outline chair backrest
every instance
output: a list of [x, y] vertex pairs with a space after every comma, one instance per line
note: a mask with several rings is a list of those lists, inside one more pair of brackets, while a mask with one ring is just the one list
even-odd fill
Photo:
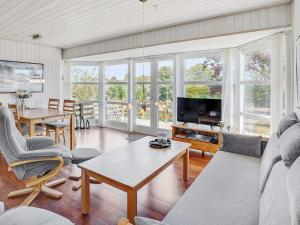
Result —
[[15, 122], [19, 121], [20, 117], [19, 110], [16, 104], [8, 104], [8, 108], [10, 109], [13, 114], [15, 121]]
[[58, 110], [59, 109], [60, 101], [59, 99], [50, 98], [48, 104], [48, 109]]
[[28, 150], [27, 148], [27, 144], [26, 140], [21, 134], [17, 128], [15, 124], [15, 121], [12, 113], [9, 108], [1, 106], [0, 107], [0, 148], [2, 153], [8, 164], [9, 164], [17, 160], [19, 160], [17, 156], [21, 154]]
[[76, 101], [74, 100], [64, 100], [63, 109], [63, 111], [68, 112], [74, 112], [75, 110], [75, 105]]

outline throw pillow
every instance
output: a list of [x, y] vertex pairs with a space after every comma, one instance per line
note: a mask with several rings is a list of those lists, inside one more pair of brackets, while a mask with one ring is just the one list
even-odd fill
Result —
[[259, 188], [262, 194], [264, 190], [264, 189], [272, 169], [275, 164], [276, 163], [281, 160], [281, 156], [278, 147], [279, 138], [278, 138], [276, 133], [273, 133], [270, 137], [265, 150], [263, 153], [261, 160], [260, 173]]
[[297, 123], [289, 128], [280, 136], [279, 141], [279, 149], [282, 159], [284, 162], [286, 166], [291, 166], [296, 159], [300, 156], [300, 123]]
[[299, 121], [295, 112], [292, 112], [292, 113], [285, 115], [281, 120], [278, 127], [277, 134], [279, 138], [289, 127], [290, 127], [299, 122]]
[[169, 225], [167, 224], [166, 223], [151, 219], [143, 217], [135, 217], [135, 221], [136, 225]]
[[222, 151], [240, 154], [250, 156], [257, 157], [261, 157], [261, 145], [262, 137], [260, 136], [251, 136], [245, 135], [233, 134], [223, 133], [222, 138], [223, 136], [223, 144], [221, 150]]

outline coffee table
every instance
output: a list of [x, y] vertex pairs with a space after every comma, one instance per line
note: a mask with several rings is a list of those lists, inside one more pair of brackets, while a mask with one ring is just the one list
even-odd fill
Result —
[[155, 139], [152, 137], [146, 137], [125, 146], [103, 154], [97, 157], [77, 165], [81, 168], [82, 180], [82, 187], [81, 191], [82, 199], [82, 214], [88, 214], [90, 209], [90, 177], [94, 178], [109, 185], [128, 193], [127, 194], [127, 212], [129, 221], [134, 224], [134, 218], [137, 214], [137, 191], [147, 184], [171, 164], [183, 156], [184, 167], [183, 165], [183, 179], [187, 182], [189, 175], [189, 148], [192, 144], [175, 141], [172, 141], [171, 147], [164, 149], [154, 149], [149, 147], [149, 141]]

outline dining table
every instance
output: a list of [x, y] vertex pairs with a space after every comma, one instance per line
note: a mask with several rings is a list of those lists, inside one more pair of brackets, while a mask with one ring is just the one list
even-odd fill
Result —
[[69, 112], [61, 110], [57, 110], [44, 108], [33, 108], [31, 109], [25, 109], [20, 111], [19, 119], [21, 123], [27, 124], [29, 128], [29, 137], [32, 137], [36, 135], [35, 132], [35, 125], [37, 124], [44, 123], [49, 121], [62, 120], [69, 120], [70, 122], [70, 148], [71, 150], [75, 148], [75, 116], [73, 112]]

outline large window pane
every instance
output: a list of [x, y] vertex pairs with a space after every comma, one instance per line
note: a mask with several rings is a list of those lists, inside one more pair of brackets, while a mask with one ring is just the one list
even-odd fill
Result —
[[97, 66], [71, 66], [71, 82], [98, 82], [99, 78], [99, 67]]
[[110, 121], [122, 123], [128, 123], [128, 110], [127, 106], [128, 100], [128, 63], [121, 63], [119, 64], [105, 65], [105, 81], [106, 79], [105, 94], [106, 101], [107, 103], [105, 109], [105, 116], [107, 121]]
[[158, 87], [158, 98], [159, 102], [165, 102], [169, 101], [172, 102], [173, 100], [173, 85], [171, 84], [160, 84]]
[[250, 84], [246, 84], [248, 85], [245, 85], [245, 112], [256, 114], [270, 115], [270, 98], [271, 90], [270, 85], [261, 85], [253, 84], [255, 85]]
[[258, 135], [269, 136], [270, 134], [270, 123], [262, 120], [251, 119], [249, 118], [244, 118], [244, 133], [247, 134], [254, 135]]
[[121, 64], [117, 65], [107, 65], [105, 68], [106, 82], [128, 82], [128, 64]]
[[[135, 63], [135, 98], [136, 102], [135, 107], [135, 124], [140, 126], [149, 127], [151, 126], [151, 82], [151, 62], [147, 61], [143, 62], [139, 62]], [[142, 107], [142, 102], [146, 102], [146, 107]]]
[[171, 129], [171, 125], [173, 124], [173, 90], [173, 84], [174, 70], [173, 72], [174, 65], [173, 60], [161, 60], [159, 61], [158, 62], [158, 75], [157, 73], [158, 89], [157, 101], [156, 105], [158, 108], [158, 128], [163, 129]]
[[264, 49], [266, 50], [255, 51], [246, 53], [245, 56], [245, 74], [244, 76], [246, 81], [253, 80], [259, 80], [263, 81], [266, 80], [270, 80], [271, 70], [271, 50], [269, 49]]
[[[249, 51], [244, 53], [244, 73], [242, 77], [241, 82], [243, 92], [243, 96], [241, 104], [242, 106], [242, 119], [244, 127], [242, 132], [249, 134], [256, 134], [260, 135], [269, 136], [270, 134], [270, 121], [269, 121], [271, 113], [270, 114], [271, 88], [270, 84], [271, 74], [271, 49], [263, 47], [253, 51]], [[266, 47], [268, 44], [266, 41]]]
[[209, 57], [189, 58], [188, 57], [185, 61], [185, 81], [221, 81], [223, 76], [223, 57], [219, 56], [213, 56]]
[[191, 98], [208, 98], [221, 99], [222, 95], [222, 85], [214, 85], [196, 84], [187, 84], [189, 85], [185, 85], [185, 96]]
[[[151, 80], [151, 63], [149, 62], [145, 62], [143, 63], [136, 63], [135, 66], [135, 76], [136, 82], [150, 82]], [[143, 65], [144, 63], [144, 67]]]
[[135, 86], [136, 91], [135, 96], [136, 94], [136, 100], [139, 102], [143, 101], [141, 100], [146, 100], [150, 101], [151, 95], [151, 85], [149, 84], [136, 84], [136, 88]]
[[71, 86], [71, 92], [72, 98], [77, 100], [80, 101], [95, 101], [99, 99], [99, 89], [98, 84], [86, 84], [82, 83], [76, 84], [78, 83], [73, 83]]
[[173, 61], [171, 60], [167, 60], [163, 61], [159, 61], [158, 64], [158, 82], [172, 82], [173, 78]]
[[173, 118], [173, 102], [169, 101], [168, 102], [161, 104], [158, 109], [159, 113], [158, 118], [159, 116], [159, 128], [164, 129], [170, 129], [174, 121], [173, 120], [174, 116]]
[[145, 111], [142, 107], [142, 104], [140, 103], [137, 104], [136, 107], [135, 111], [136, 125], [150, 127], [151, 123], [150, 119], [151, 117], [151, 105], [149, 101], [146, 101], [146, 109]]
[[128, 87], [126, 83], [126, 85], [120, 84], [109, 84], [107, 85], [106, 86], [106, 100], [109, 101], [124, 103], [127, 103], [128, 99]]
[[127, 106], [126, 104], [120, 105], [122, 104], [116, 104], [108, 103], [105, 108], [106, 112], [105, 116], [107, 121], [112, 121], [116, 122], [127, 123], [128, 121], [128, 111]]
[[157, 104], [159, 113], [158, 117], [159, 125], [158, 123], [159, 128], [164, 129], [170, 129], [172, 124], [173, 124], [173, 85], [171, 84], [160, 84], [158, 87], [158, 100]]

